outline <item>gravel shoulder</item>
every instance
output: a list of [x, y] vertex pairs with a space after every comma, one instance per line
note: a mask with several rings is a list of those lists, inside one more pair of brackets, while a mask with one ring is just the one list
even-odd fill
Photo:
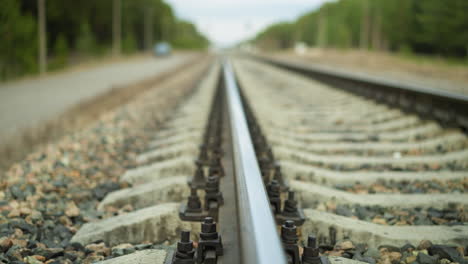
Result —
[[[39, 147], [20, 162], [13, 164], [7, 172], [6, 179], [0, 187], [0, 263], [92, 263], [103, 260], [111, 254], [118, 256], [136, 249], [150, 249], [152, 244], [145, 243], [129, 249], [123, 246], [112, 251], [104, 243], [98, 242], [85, 245], [70, 241], [74, 234], [86, 223], [122, 214], [128, 216], [133, 209], [128, 205], [104, 212], [97, 209], [97, 205], [108, 193], [129, 186], [119, 182], [119, 177], [128, 169], [138, 166], [136, 159], [138, 153], [142, 153], [153, 138], [154, 133], [163, 127], [165, 122], [183, 101], [193, 93], [195, 86], [206, 72], [211, 58], [206, 58], [195, 64], [183, 69], [163, 80], [147, 83], [148, 88], [132, 100], [104, 113], [95, 121], [66, 134], [44, 146]], [[164, 237], [162, 229], [160, 235]]]

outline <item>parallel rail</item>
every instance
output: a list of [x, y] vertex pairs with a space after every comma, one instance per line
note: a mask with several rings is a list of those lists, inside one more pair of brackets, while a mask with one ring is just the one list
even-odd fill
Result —
[[277, 231], [276, 224], [271, 211], [268, 197], [263, 182], [253, 146], [252, 139], [248, 128], [246, 116], [243, 108], [239, 90], [230, 62], [226, 61], [223, 66], [223, 70], [232, 138], [236, 184], [238, 213], [241, 245], [242, 263], [272, 264], [279, 263], [286, 263], [286, 257], [279, 237]]
[[272, 65], [310, 77], [319, 81], [356, 94], [370, 98], [393, 107], [397, 107], [408, 112], [413, 112], [423, 117], [428, 118], [435, 119], [444, 125], [458, 127], [468, 133], [468, 96], [451, 92], [422, 87], [402, 82], [358, 75], [345, 73], [340, 73], [309, 65], [301, 65], [271, 58], [262, 56], [250, 56], [260, 61], [268, 63]]

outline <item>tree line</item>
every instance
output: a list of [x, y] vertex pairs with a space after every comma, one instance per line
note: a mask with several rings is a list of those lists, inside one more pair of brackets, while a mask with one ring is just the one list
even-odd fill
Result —
[[410, 52], [455, 57], [468, 57], [468, 1], [464, 0], [339, 0], [341, 1], [326, 3], [315, 11], [307, 13], [291, 23], [278, 23], [269, 27], [257, 35], [253, 41], [258, 46], [268, 49], [284, 49], [293, 47], [296, 42], [303, 42], [311, 46], [342, 48], [354, 48], [378, 50]]
[[[48, 58], [47, 69], [52, 70], [61, 68], [71, 63], [90, 57], [109, 54], [113, 49], [116, 54], [122, 53], [127, 54], [148, 49], [157, 41], [166, 41], [172, 44], [175, 48], [192, 49], [199, 49], [206, 48], [209, 43], [207, 39], [197, 31], [193, 24], [176, 18], [171, 7], [162, 0], [89, 0], [74, 1], [52, 0], [43, 0], [45, 7], [45, 18], [46, 38], [45, 52]], [[2, 0], [0, 11], [0, 81], [25, 74], [38, 72], [39, 68], [38, 56], [40, 52], [39, 37], [38, 6], [41, 0]]]

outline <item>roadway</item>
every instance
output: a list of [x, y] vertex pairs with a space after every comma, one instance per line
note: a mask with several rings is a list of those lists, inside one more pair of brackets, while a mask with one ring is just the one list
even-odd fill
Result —
[[28, 127], [32, 127], [43, 121], [50, 120], [82, 101], [96, 96], [114, 88], [137, 82], [146, 78], [153, 77], [176, 68], [191, 59], [196, 54], [174, 54], [173, 56], [165, 58], [146, 57], [96, 66], [74, 71], [68, 71], [39, 78], [16, 81], [0, 84], [0, 136], [0, 144], [7, 135]]

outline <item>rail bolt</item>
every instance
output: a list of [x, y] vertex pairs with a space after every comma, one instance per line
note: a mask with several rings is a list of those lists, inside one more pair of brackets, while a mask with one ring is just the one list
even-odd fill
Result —
[[217, 231], [216, 223], [212, 217], [206, 217], [201, 225], [201, 230], [200, 237], [197, 250], [197, 257], [196, 255], [197, 263], [200, 264], [210, 262], [216, 263], [217, 256], [223, 256], [223, 251], [222, 240]]
[[197, 166], [194, 176], [189, 180], [189, 186], [192, 188], [201, 189], [205, 187], [206, 185], [205, 177], [204, 174], [205, 174], [204, 171], [202, 163], [204, 163], [203, 162], [199, 160], [195, 162]]
[[269, 200], [273, 210], [274, 215], [282, 213], [281, 212], [281, 204], [280, 191], [280, 187], [277, 181], [276, 180], [272, 180], [268, 186], [267, 188], [267, 192]]
[[297, 243], [299, 239], [297, 233], [297, 229], [294, 223], [294, 221], [288, 220], [282, 225], [281, 230], [281, 239], [283, 243], [283, 246], [287, 255], [288, 259], [288, 263], [296, 264], [300, 264], [299, 249]]
[[305, 221], [305, 217], [303, 213], [302, 209], [298, 208], [297, 203], [297, 202], [294, 197], [295, 192], [294, 194], [293, 190], [288, 192], [288, 197], [284, 202], [283, 210], [281, 214], [276, 216], [276, 221], [280, 224], [284, 223], [287, 220], [293, 220], [296, 226], [301, 226]]
[[206, 217], [206, 213], [204, 211], [203, 213], [201, 202], [199, 197], [197, 193], [197, 189], [192, 187], [190, 196], [188, 198], [187, 204], [182, 204], [179, 210], [179, 215], [180, 219], [187, 221], [201, 221]]
[[316, 245], [316, 237], [311, 235], [308, 236], [307, 246], [304, 246], [304, 249], [302, 257], [302, 264], [321, 264], [321, 260], [319, 254], [319, 249]]
[[200, 198], [199, 197], [195, 188], [191, 188], [191, 193], [189, 197], [188, 196], [187, 211], [192, 212], [200, 212], [202, 211]]
[[209, 176], [206, 185], [205, 192], [206, 190], [205, 199], [205, 210], [217, 210], [219, 206], [223, 204], [224, 200], [222, 194], [219, 190], [219, 178], [215, 176]]
[[176, 251], [173, 256], [172, 263], [173, 264], [194, 264], [195, 262], [195, 251], [193, 245], [193, 241], [190, 240], [190, 231], [183, 230], [182, 232], [181, 230], [181, 240], [177, 243], [177, 247]]
[[288, 185], [284, 179], [281, 171], [281, 167], [279, 164], [275, 164], [274, 169], [275, 169], [274, 173], [274, 177], [273, 178], [279, 183], [281, 191], [287, 191], [289, 190], [289, 186]]

